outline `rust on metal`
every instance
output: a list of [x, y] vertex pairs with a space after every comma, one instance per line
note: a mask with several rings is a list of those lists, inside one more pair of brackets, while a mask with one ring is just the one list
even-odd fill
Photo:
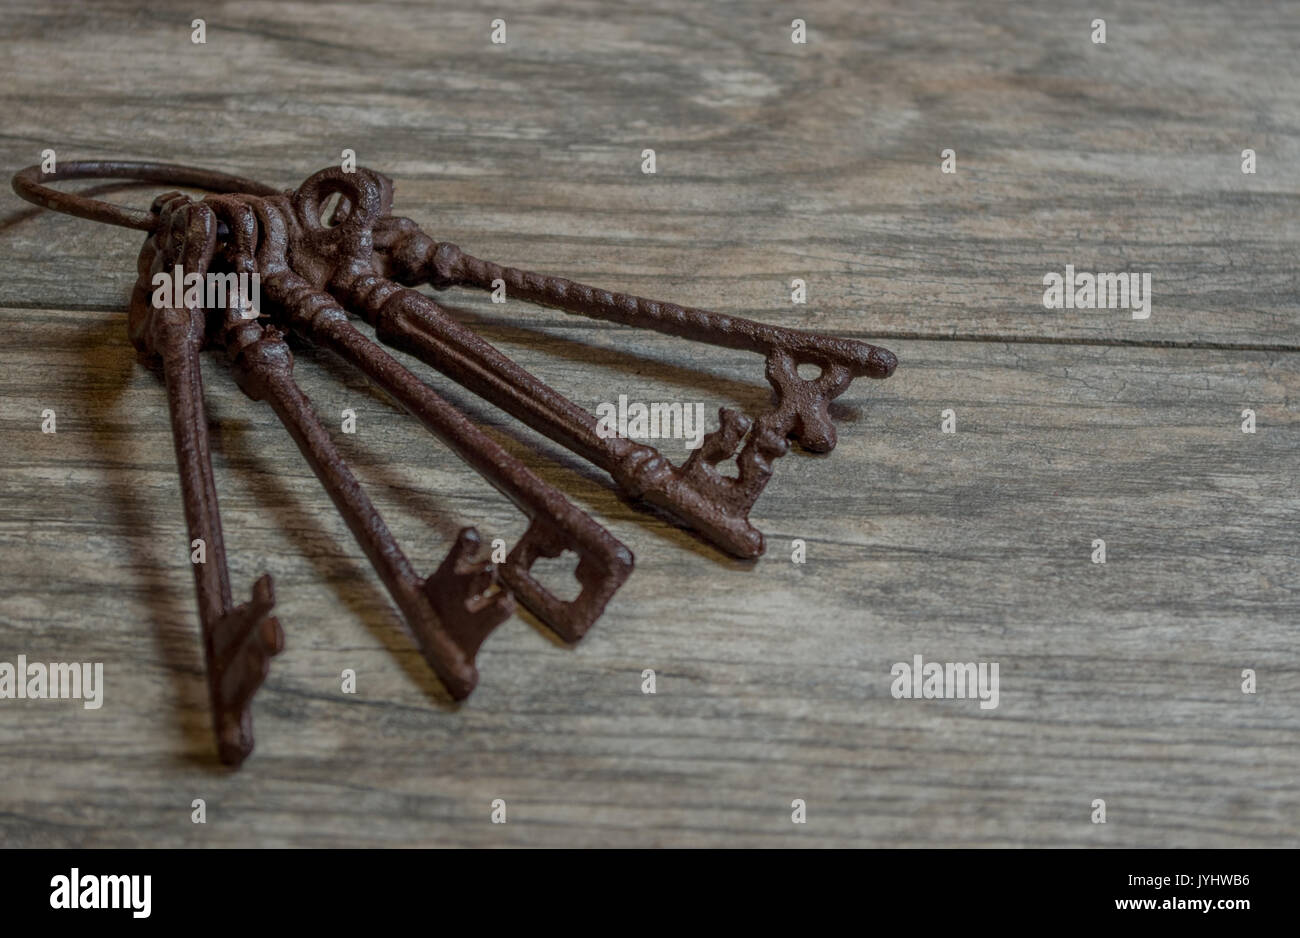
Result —
[[[429, 237], [410, 219], [392, 216], [393, 181], [372, 170], [325, 168], [288, 193], [239, 177], [173, 164], [98, 161], [62, 163], [52, 174], [31, 166], [14, 175], [13, 188], [28, 201], [77, 216], [147, 232], [127, 318], [130, 336], [142, 360], [161, 370], [167, 391], [188, 533], [206, 544], [208, 562], [193, 564], [218, 752], [223, 762], [238, 765], [253, 749], [250, 702], [284, 643], [269, 574], [254, 583], [251, 601], [234, 606], [210, 454], [198, 353], [207, 348], [225, 351], [237, 384], [248, 397], [269, 404], [322, 484], [409, 625], [423, 655], [455, 699], [467, 697], [477, 683], [476, 654], [485, 637], [521, 603], [566, 641], [581, 639], [631, 572], [632, 552], [355, 326], [354, 316], [370, 324], [379, 342], [413, 355], [610, 474], [625, 495], [651, 503], [736, 557], [757, 557], [765, 543], [747, 517], [791, 438], [810, 451], [829, 452], [837, 440], [827, 407], [857, 377], [886, 378], [896, 367], [895, 355], [879, 347], [617, 293], [485, 261]], [[645, 443], [597, 433], [597, 418], [529, 373], [458, 321], [414, 286], [490, 288], [504, 281], [509, 296], [587, 316], [762, 355], [776, 404], [756, 419], [721, 408], [718, 425], [680, 467]], [[500, 565], [487, 558], [476, 528], [463, 527], [439, 568], [424, 578], [416, 572], [342, 457], [293, 374], [289, 335], [340, 355], [379, 386], [529, 517], [529, 526]], [[256, 274], [266, 303], [250, 312], [246, 297], [231, 292], [223, 302], [154, 303], [154, 277], [178, 268], [188, 274]], [[146, 213], [50, 188], [48, 182], [83, 178], [121, 178], [213, 191], [198, 202], [178, 192], [164, 193]], [[537, 559], [576, 553], [577, 598], [562, 601], [530, 573]], [[740, 469], [736, 479], [720, 474], [717, 464], [734, 456]], [[807, 380], [796, 369], [808, 363], [821, 371]], [[335, 194], [338, 202], [327, 219], [322, 212]]]

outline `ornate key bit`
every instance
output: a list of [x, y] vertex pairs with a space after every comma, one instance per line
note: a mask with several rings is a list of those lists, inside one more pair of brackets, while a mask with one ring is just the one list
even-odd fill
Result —
[[501, 582], [497, 566], [481, 554], [481, 539], [475, 528], [464, 528], [459, 533], [455, 544], [435, 573], [426, 579], [422, 588], [444, 626], [467, 660], [472, 661], [482, 642], [491, 631], [514, 612], [514, 598]]
[[270, 615], [274, 602], [272, 579], [264, 574], [254, 585], [251, 601], [238, 606], [223, 615], [210, 629], [207, 656], [211, 699], [220, 759], [227, 764], [239, 765], [253, 750], [252, 717], [249, 709], [252, 698], [269, 674], [271, 657], [284, 649], [284, 634], [278, 619]]

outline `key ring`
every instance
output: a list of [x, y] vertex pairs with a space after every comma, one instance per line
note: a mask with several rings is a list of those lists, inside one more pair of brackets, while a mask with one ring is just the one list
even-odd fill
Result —
[[280, 195], [280, 190], [248, 179], [202, 168], [176, 164], [141, 161], [93, 161], [61, 162], [53, 173], [44, 173], [38, 164], [27, 167], [15, 174], [12, 180], [13, 190], [25, 200], [52, 210], [95, 221], [148, 232], [155, 231], [160, 217], [149, 211], [132, 209], [101, 200], [50, 188], [44, 183], [77, 179], [119, 179], [195, 188], [217, 193], [244, 193], [262, 196]]

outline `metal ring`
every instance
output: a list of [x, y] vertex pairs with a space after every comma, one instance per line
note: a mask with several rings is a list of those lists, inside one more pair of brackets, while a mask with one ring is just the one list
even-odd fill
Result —
[[29, 166], [15, 174], [12, 181], [13, 190], [25, 200], [52, 210], [104, 223], [150, 232], [158, 226], [158, 217], [149, 211], [132, 209], [99, 200], [50, 188], [43, 183], [86, 178], [117, 178], [194, 188], [221, 193], [244, 193], [262, 196], [279, 195], [279, 190], [248, 179], [200, 168], [174, 164], [137, 161], [75, 161], [58, 164], [54, 173], [43, 173], [38, 165]]

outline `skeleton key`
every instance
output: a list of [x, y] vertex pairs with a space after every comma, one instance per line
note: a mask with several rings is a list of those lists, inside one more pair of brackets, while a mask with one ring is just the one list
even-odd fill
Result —
[[[411, 353], [611, 474], [624, 493], [662, 507], [733, 555], [748, 559], [763, 553], [764, 540], [747, 516], [771, 475], [773, 461], [788, 452], [788, 437], [814, 452], [830, 451], [837, 441], [828, 406], [856, 377], [887, 378], [898, 363], [892, 352], [870, 344], [770, 326], [745, 319], [645, 299], [490, 263], [463, 253], [455, 244], [431, 240], [409, 219], [391, 216], [392, 184], [388, 178], [363, 168], [348, 174], [330, 168], [311, 177], [295, 198], [310, 200], [317, 211], [326, 192], [341, 193], [334, 217], [373, 231], [373, 252], [368, 242], [328, 287], [338, 298], [363, 311], [381, 341]], [[766, 356], [766, 377], [777, 395], [776, 407], [754, 420], [726, 407], [719, 411], [720, 424], [679, 468], [651, 446], [597, 433], [597, 418], [511, 361], [420, 292], [392, 290], [382, 275], [409, 286], [425, 282], [440, 290], [457, 284], [492, 290], [494, 280], [504, 281], [508, 294], [582, 315], [655, 330], [675, 336], [760, 353]], [[716, 466], [734, 455], [740, 472], [736, 479], [721, 475]], [[801, 363], [815, 365], [822, 371], [815, 379], [803, 379], [796, 370]]]
[[207, 424], [198, 354], [205, 342], [206, 318], [203, 308], [153, 308], [148, 287], [153, 274], [179, 264], [205, 274], [210, 246], [204, 238], [185, 241], [185, 231], [173, 229], [165, 234], [183, 247], [170, 255], [157, 250], [154, 237], [148, 240], [139, 258], [140, 277], [134, 289], [128, 317], [129, 332], [142, 360], [163, 367], [190, 543], [203, 541], [204, 562], [193, 563], [214, 728], [222, 762], [238, 765], [254, 747], [250, 706], [252, 697], [269, 674], [269, 658], [283, 650], [284, 636], [278, 620], [270, 615], [274, 602], [272, 578], [266, 573], [254, 584], [251, 602], [233, 607], [228, 568], [210, 456]]

